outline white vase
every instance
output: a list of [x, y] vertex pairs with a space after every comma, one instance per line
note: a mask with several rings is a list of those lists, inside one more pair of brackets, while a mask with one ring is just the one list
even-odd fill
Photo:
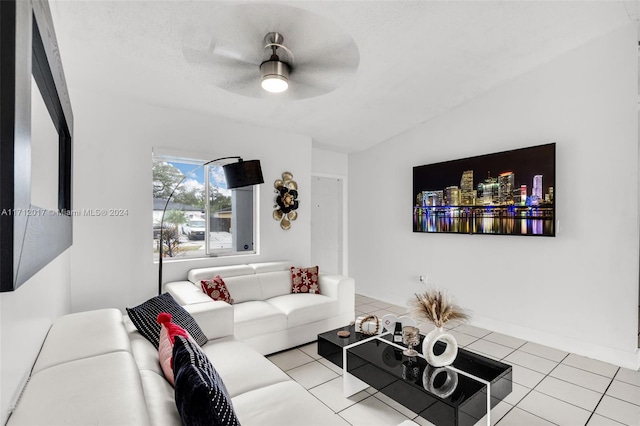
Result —
[[[435, 328], [425, 336], [422, 347], [422, 352], [428, 363], [434, 367], [440, 367], [452, 364], [456, 357], [458, 352], [458, 345], [453, 335], [447, 333], [441, 328]], [[438, 355], [434, 354], [435, 343], [439, 341], [446, 343], [446, 349], [442, 354]]]

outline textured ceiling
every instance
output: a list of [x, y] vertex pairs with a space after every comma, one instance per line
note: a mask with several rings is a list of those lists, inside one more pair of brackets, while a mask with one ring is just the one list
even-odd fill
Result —
[[[286, 130], [310, 136], [316, 146], [343, 152], [353, 152], [366, 149], [433, 118], [568, 51], [638, 19], [638, 3], [634, 1], [494, 1], [292, 1], [275, 3], [226, 1], [50, 1], [71, 96], [75, 88], [103, 91], [150, 104], [210, 113], [242, 122]], [[259, 87], [260, 74], [256, 64], [260, 63], [264, 33], [280, 30], [300, 65], [291, 75], [292, 93], [268, 96], [252, 88]], [[298, 96], [294, 90], [297, 75], [301, 86], [318, 89], [309, 96]], [[189, 56], [189, 48], [199, 51], [199, 56]]]

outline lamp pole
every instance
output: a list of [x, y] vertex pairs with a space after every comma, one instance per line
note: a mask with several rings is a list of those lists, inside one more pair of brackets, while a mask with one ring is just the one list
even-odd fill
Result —
[[[169, 204], [175, 192], [185, 179], [189, 175], [203, 167], [218, 161], [230, 159], [237, 159], [241, 163], [245, 164], [252, 169], [250, 170], [246, 169], [253, 179], [252, 181], [244, 181], [238, 184], [229, 184], [229, 180], [227, 177], [228, 187], [229, 189], [233, 189], [237, 187], [263, 183], [262, 175], [259, 162], [255, 166], [255, 160], [243, 163], [242, 157], [237, 156], [232, 156], [228, 157], [223, 157], [208, 161], [196, 167], [184, 175], [173, 189], [167, 199], [163, 209], [160, 223], [159, 254], [158, 285], [158, 295], [162, 294], [162, 279], [163, 257], [163, 245], [164, 223], [165, 214]], [[227, 170], [225, 167], [225, 175], [227, 175]], [[207, 240], [205, 235], [205, 245]]]

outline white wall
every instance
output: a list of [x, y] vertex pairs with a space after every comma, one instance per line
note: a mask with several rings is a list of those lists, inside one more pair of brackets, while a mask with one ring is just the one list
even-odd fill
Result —
[[0, 424], [4, 424], [9, 412], [10, 405], [14, 404], [29, 374], [47, 333], [54, 319], [70, 311], [70, 248], [60, 255], [14, 291], [0, 294]]
[[99, 93], [77, 91], [72, 93], [74, 102], [76, 130], [74, 157], [74, 209], [128, 209], [128, 215], [121, 217], [76, 217], [72, 263], [72, 310], [77, 311], [105, 307], [125, 307], [140, 303], [157, 293], [157, 265], [152, 262], [152, 214], [151, 155], [153, 146], [205, 153], [212, 158], [239, 155], [246, 160], [257, 159], [261, 161], [265, 183], [260, 186], [259, 236], [260, 254], [231, 258], [227, 257], [164, 262], [163, 281], [186, 279], [186, 272], [193, 267], [286, 259], [302, 265], [309, 263], [309, 242], [310, 236], [309, 207], [301, 203], [299, 217], [288, 231], [283, 231], [272, 217], [274, 198], [273, 182], [285, 171], [290, 171], [299, 185], [301, 197], [306, 197], [310, 187], [311, 161], [311, 140], [307, 137], [244, 125], [221, 118], [178, 110], [139, 104], [122, 98], [115, 100]]
[[317, 148], [312, 148], [312, 171], [314, 175], [333, 176], [347, 176], [348, 172], [348, 155], [343, 153], [334, 152]]
[[[349, 237], [350, 247], [350, 274], [355, 278], [358, 292], [403, 305], [413, 293], [424, 289], [417, 277], [426, 274], [432, 284], [450, 290], [461, 306], [474, 311], [473, 324], [631, 368], [638, 369], [637, 336], [639, 247], [638, 223], [637, 27], [632, 25], [587, 44], [465, 104], [376, 147], [349, 157], [350, 203]], [[508, 236], [428, 234], [412, 233], [412, 166], [536, 145], [557, 142], [556, 186], [558, 229], [557, 238]], [[356, 206], [373, 206], [362, 210]]]

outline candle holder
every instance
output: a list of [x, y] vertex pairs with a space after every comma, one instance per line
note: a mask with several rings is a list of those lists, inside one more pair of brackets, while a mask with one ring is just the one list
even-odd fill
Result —
[[419, 334], [419, 330], [417, 327], [409, 326], [405, 326], [402, 330], [403, 338], [403, 342], [408, 346], [406, 350], [403, 351], [403, 354], [410, 357], [413, 357], [418, 355], [417, 351], [412, 348], [420, 343], [420, 339]]

